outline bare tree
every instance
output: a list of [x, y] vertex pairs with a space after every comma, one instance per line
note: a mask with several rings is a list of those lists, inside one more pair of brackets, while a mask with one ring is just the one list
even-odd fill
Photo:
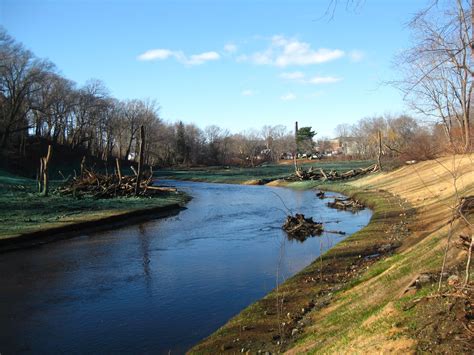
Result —
[[402, 91], [412, 108], [417, 112], [442, 124], [446, 135], [450, 142], [457, 150], [468, 151], [471, 146], [471, 130], [470, 113], [472, 90], [472, 71], [469, 64], [470, 46], [472, 39], [472, 24], [470, 20], [472, 6], [470, 1], [462, 0], [456, 0], [454, 4], [450, 3], [448, 7], [432, 6], [416, 15], [410, 25], [414, 38], [414, 46], [400, 55], [397, 60], [404, 75], [404, 79], [395, 83]]
[[0, 123], [1, 127], [0, 136], [0, 147], [5, 148], [12, 133], [27, 131], [30, 127], [27, 120], [27, 116], [31, 108], [29, 101], [32, 95], [41, 88], [42, 83], [47, 73], [53, 69], [53, 65], [49, 62], [35, 58], [33, 54], [22, 46], [14, 41], [4, 30], [0, 29]]
[[261, 128], [261, 136], [264, 142], [266, 151], [268, 156], [271, 161], [275, 162], [279, 160], [282, 154], [292, 150], [294, 144], [292, 144], [294, 141], [294, 136], [291, 134], [290, 140], [288, 140], [288, 131], [286, 127], [282, 125], [278, 125], [272, 126], [266, 125]]

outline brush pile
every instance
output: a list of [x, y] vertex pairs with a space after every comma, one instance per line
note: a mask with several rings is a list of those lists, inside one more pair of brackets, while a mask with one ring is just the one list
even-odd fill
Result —
[[103, 175], [87, 169], [84, 169], [83, 173], [79, 176], [73, 178], [63, 186], [58, 188], [56, 192], [63, 195], [72, 195], [77, 197], [86, 196], [92, 196], [96, 198], [109, 198], [120, 197], [143, 196], [150, 196], [177, 191], [176, 188], [166, 187], [160, 187], [151, 185], [153, 180], [153, 176], [150, 172], [143, 175], [137, 193], [136, 190], [137, 174], [130, 176]]
[[333, 170], [329, 171], [325, 171], [321, 168], [317, 169], [313, 169], [311, 166], [308, 170], [304, 170], [303, 168], [299, 167], [295, 170], [295, 174], [288, 179], [293, 180], [316, 180], [327, 181], [343, 180], [363, 175], [377, 171], [379, 169], [377, 164], [374, 164], [366, 168], [353, 169], [345, 172], [338, 172]]
[[335, 198], [334, 201], [330, 202], [327, 203], [328, 207], [341, 210], [348, 210], [354, 212], [361, 210], [365, 208], [365, 206], [361, 203], [359, 201], [348, 198]]
[[457, 207], [457, 215], [460, 216], [464, 216], [466, 219], [468, 215], [473, 213], [474, 211], [474, 196], [463, 196], [465, 197], [461, 197], [460, 201]]
[[314, 222], [311, 217], [307, 218], [302, 214], [295, 214], [295, 216], [288, 216], [282, 228], [286, 231], [289, 237], [303, 241], [309, 236], [320, 235], [323, 231], [323, 227], [322, 223]]

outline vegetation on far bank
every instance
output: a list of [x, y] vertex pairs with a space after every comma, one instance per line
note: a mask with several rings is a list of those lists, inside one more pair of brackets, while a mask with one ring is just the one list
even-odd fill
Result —
[[[286, 178], [294, 173], [294, 166], [291, 160], [286, 164], [265, 164], [257, 167], [251, 168], [223, 167], [208, 167], [185, 169], [161, 169], [154, 172], [155, 176], [159, 179], [170, 179], [196, 181], [218, 183], [266, 183], [273, 180]], [[362, 160], [340, 161], [316, 160], [299, 164], [298, 165], [306, 169], [311, 167], [341, 172], [353, 169], [364, 168], [372, 164], [373, 161]]]
[[[90, 220], [99, 220], [105, 217], [137, 210], [176, 204], [184, 204], [188, 197], [181, 193], [174, 193], [164, 194], [160, 197], [146, 198], [135, 197], [100, 199], [85, 196], [80, 198], [52, 193], [47, 197], [40, 196], [37, 190], [37, 184], [35, 180], [16, 176], [0, 170], [0, 221], [0, 239], [14, 237], [22, 234]], [[52, 190], [60, 185], [60, 181], [52, 181]]]

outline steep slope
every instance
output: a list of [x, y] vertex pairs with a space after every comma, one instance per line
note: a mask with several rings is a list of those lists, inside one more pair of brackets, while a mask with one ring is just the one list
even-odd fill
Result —
[[[400, 240], [401, 244], [394, 255], [371, 266], [356, 285], [339, 294], [330, 306], [311, 315], [311, 325], [288, 353], [313, 352], [329, 353], [336, 352], [386, 352], [395, 351], [404, 352], [425, 351], [463, 353], [472, 352], [472, 292], [459, 292], [459, 286], [463, 279], [467, 253], [456, 246], [460, 233], [471, 234], [470, 230], [455, 215], [454, 211], [460, 197], [474, 194], [474, 171], [473, 156], [464, 155], [414, 164], [390, 173], [380, 174], [352, 182], [348, 185], [358, 189], [374, 191], [386, 191], [412, 206], [415, 211], [415, 219], [406, 226], [409, 233]], [[441, 297], [436, 293], [439, 276], [449, 235], [451, 239]], [[445, 282], [449, 276], [451, 287]]]
[[[459, 353], [470, 353], [472, 349], [474, 322], [471, 275], [471, 288], [461, 290], [468, 251], [458, 247], [459, 234], [472, 235], [471, 231], [454, 213], [460, 197], [474, 194], [474, 155], [463, 155], [424, 162], [404, 167], [393, 172], [380, 173], [344, 184], [322, 185], [325, 189], [341, 192], [363, 201], [374, 210], [373, 218], [367, 227], [345, 240], [261, 300], [250, 306], [189, 352], [194, 353], [248, 352], [253, 353], [277, 352], [300, 353], [338, 353], [395, 352], [410, 353], [421, 351]], [[439, 279], [448, 240], [450, 239], [441, 291], [437, 292]], [[300, 188], [315, 187], [313, 182], [290, 184]]]

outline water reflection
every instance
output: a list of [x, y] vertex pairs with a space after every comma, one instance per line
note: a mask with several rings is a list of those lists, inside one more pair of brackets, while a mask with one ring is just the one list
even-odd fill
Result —
[[142, 256], [143, 272], [145, 276], [145, 282], [147, 291], [151, 293], [151, 284], [152, 280], [150, 268], [150, 238], [147, 232], [146, 228], [146, 224], [143, 223], [138, 225], [138, 236], [140, 249]]

